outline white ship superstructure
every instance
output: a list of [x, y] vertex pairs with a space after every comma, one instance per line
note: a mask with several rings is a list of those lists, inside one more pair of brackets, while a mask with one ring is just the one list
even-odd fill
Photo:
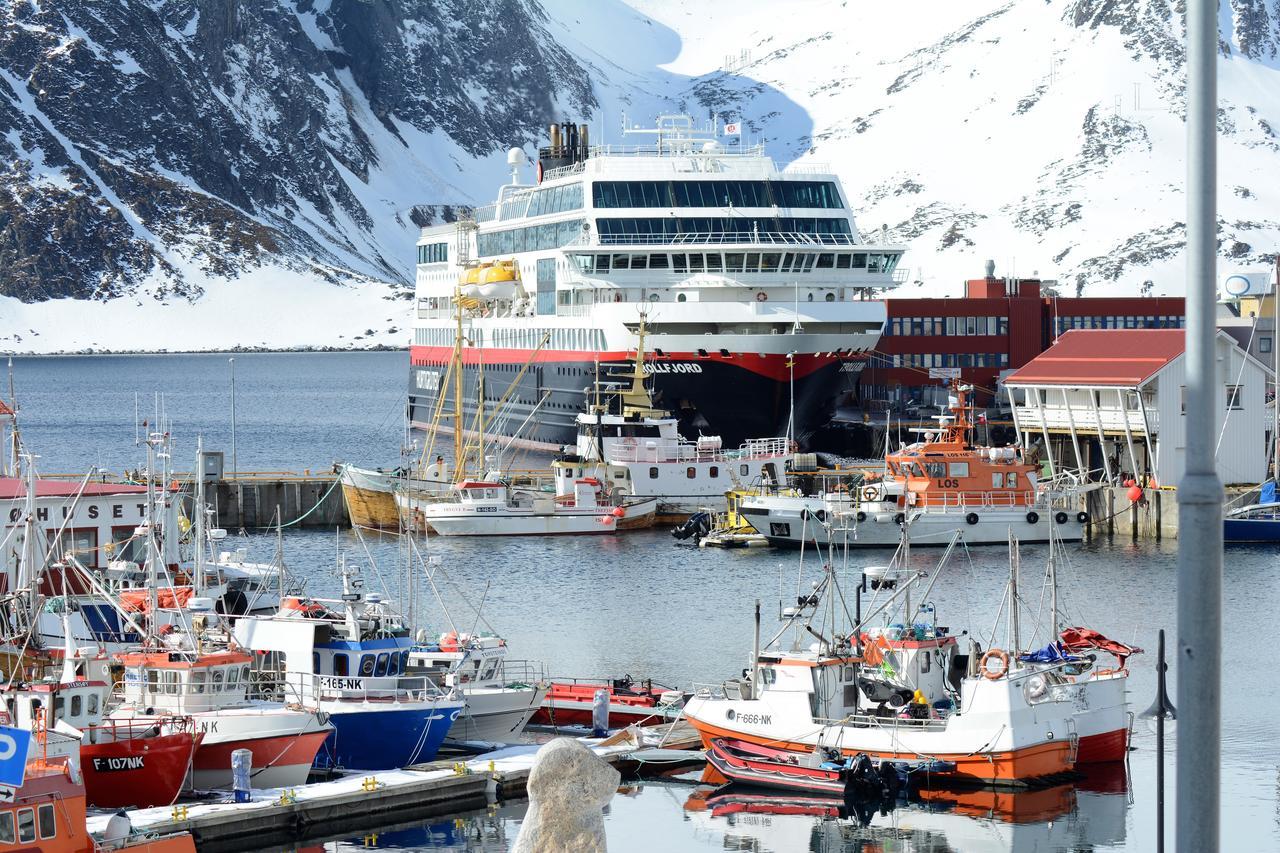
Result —
[[697, 130], [687, 117], [665, 116], [651, 129], [626, 131], [626, 136], [647, 135], [647, 145], [589, 145], [587, 126], [551, 125], [550, 145], [540, 151], [536, 184], [521, 181], [522, 151], [511, 151], [512, 178], [493, 204], [476, 210], [473, 219], [423, 229], [418, 245], [415, 335], [411, 353], [410, 416], [416, 425], [431, 425], [442, 392], [450, 411], [453, 381], [443, 382], [456, 339], [455, 298], [463, 304], [464, 410], [474, 412], [478, 393], [486, 398], [485, 432], [516, 436], [522, 444], [554, 448], [574, 441], [576, 416], [607, 363], [625, 361], [634, 349], [641, 311], [647, 315], [655, 404], [675, 412], [687, 437], [714, 432], [732, 447], [753, 436], [791, 434], [802, 444], [850, 394], [887, 316], [879, 296], [906, 276], [898, 264], [906, 247], [864, 240], [839, 182], [825, 167], [808, 164], [779, 169], [760, 146], [732, 146], [713, 129]]

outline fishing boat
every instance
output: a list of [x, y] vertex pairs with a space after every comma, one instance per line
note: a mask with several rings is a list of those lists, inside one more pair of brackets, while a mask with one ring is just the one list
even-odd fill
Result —
[[408, 659], [414, 642], [395, 607], [378, 593], [366, 593], [358, 568], [344, 560], [340, 566], [344, 590], [340, 601], [300, 597], [287, 599], [276, 616], [240, 618], [234, 625], [235, 639], [241, 646], [274, 659], [280, 668], [270, 673], [283, 700], [319, 709], [326, 717], [332, 730], [315, 759], [319, 767], [367, 770], [396, 769], [433, 759], [465, 704], [459, 693], [443, 690], [427, 677], [407, 675]]
[[1011, 530], [1023, 542], [1047, 542], [1051, 534], [1063, 541], [1080, 539], [1089, 517], [1080, 507], [1080, 495], [1072, 485], [1040, 482], [1037, 463], [1019, 447], [980, 447], [971, 442], [971, 386], [954, 382], [948, 406], [950, 414], [935, 416], [938, 426], [918, 429], [920, 440], [885, 455], [884, 475], [857, 488], [823, 492], [817, 495], [766, 492], [744, 498], [739, 512], [774, 545], [797, 547], [803, 543], [824, 544], [832, 542], [853, 547], [894, 547], [905, 528], [914, 544], [945, 546], [958, 530], [967, 544], [1005, 544]]
[[508, 743], [517, 739], [543, 702], [549, 686], [540, 668], [527, 661], [510, 661], [506, 641], [494, 634], [476, 634], [451, 630], [430, 641], [424, 635], [410, 648], [408, 670], [410, 675], [422, 674], [460, 694], [466, 705], [448, 733], [447, 742], [485, 742]]
[[1276, 484], [1272, 480], [1262, 485], [1257, 502], [1228, 511], [1224, 518], [1224, 541], [1233, 543], [1272, 542], [1280, 541], [1280, 501], [1276, 500]]
[[395, 500], [397, 473], [361, 468], [347, 463], [339, 467], [338, 474], [351, 525], [372, 528], [396, 529], [399, 524], [399, 514]]
[[719, 436], [701, 435], [694, 441], [681, 437], [678, 419], [668, 411], [655, 407], [647, 382], [645, 314], [641, 313], [635, 357], [626, 373], [611, 374], [597, 385], [593, 404], [577, 417], [577, 445], [553, 463], [557, 496], [571, 495], [577, 478], [594, 477], [608, 483], [612, 494], [656, 498], [658, 523], [679, 523], [704, 508], [723, 509], [725, 490], [740, 484], [752, 484], [771, 478], [776, 481], [795, 446], [787, 437], [751, 438], [736, 450], [725, 449]]
[[628, 675], [615, 679], [553, 679], [542, 705], [530, 720], [533, 724], [555, 726], [592, 726], [595, 695], [600, 690], [607, 694], [609, 725], [615, 727], [656, 725], [674, 720], [679, 716], [684, 694], [680, 691], [657, 684], [650, 679], [637, 682]]
[[[1073, 712], [1082, 691], [1070, 687], [1031, 698], [1024, 685], [1031, 672], [1004, 670], [979, 672], [973, 649], [960, 660], [955, 639], [935, 626], [933, 639], [902, 634], [896, 640], [918, 660], [906, 673], [865, 654], [880, 644], [863, 641], [861, 628], [875, 615], [900, 606], [910, 615], [916, 612], [905, 599], [913, 584], [880, 587], [888, 598], [866, 616], [847, 614], [836, 571], [827, 564], [812, 589], [797, 591], [796, 605], [782, 610], [783, 625], [762, 649], [757, 635], [748, 678], [697, 688], [684, 707], [684, 717], [697, 729], [706, 747], [719, 737], [796, 751], [834, 750], [845, 756], [864, 754], [873, 761], [911, 761], [923, 756], [955, 765], [951, 775], [970, 782], [1017, 787], [1065, 773], [1074, 766], [1077, 742]], [[929, 703], [918, 687], [911, 691], [911, 678], [922, 673], [945, 684], [946, 701]], [[917, 601], [927, 602], [947, 555]]]
[[413, 496], [397, 497], [418, 528], [426, 527], [443, 536], [477, 536], [605, 534], [652, 525], [657, 506], [657, 498], [622, 498], [616, 503], [606, 499], [603, 483], [595, 478], [585, 477], [574, 481], [572, 494], [560, 496], [529, 488], [516, 487], [498, 480], [470, 480], [459, 483], [448, 500], [423, 501]]

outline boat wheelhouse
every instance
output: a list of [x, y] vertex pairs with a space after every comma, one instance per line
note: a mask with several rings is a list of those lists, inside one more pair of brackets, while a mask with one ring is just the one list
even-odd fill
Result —
[[647, 313], [653, 357], [649, 366], [658, 403], [676, 414], [686, 437], [716, 433], [729, 445], [784, 432], [790, 420], [800, 444], [829, 420], [836, 406], [855, 393], [858, 375], [875, 346], [886, 316], [879, 294], [905, 280], [899, 262], [906, 248], [862, 236], [837, 178], [821, 165], [805, 163], [780, 169], [759, 145], [737, 145], [713, 128], [699, 128], [686, 116], [662, 116], [651, 130], [627, 129], [626, 136], [648, 135], [647, 145], [589, 145], [585, 126], [552, 125], [550, 145], [540, 151], [536, 184], [521, 179], [522, 151], [511, 151], [512, 177], [493, 204], [477, 209], [472, 219], [424, 228], [418, 243], [415, 322], [409, 395], [411, 419], [417, 426], [431, 425], [442, 396], [458, 393], [444, 375], [454, 353], [456, 305], [462, 301], [468, 341], [463, 391], [466, 411], [473, 413], [483, 374], [510, 380], [528, 364], [501, 418], [488, 422], [486, 431], [550, 450], [571, 442], [588, 392], [608, 363], [625, 361], [634, 344], [641, 312]]

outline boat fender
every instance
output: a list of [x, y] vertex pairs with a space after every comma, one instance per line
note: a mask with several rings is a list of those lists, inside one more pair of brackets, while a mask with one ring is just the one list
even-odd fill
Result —
[[905, 514], [900, 512], [894, 516], [894, 523], [901, 525], [905, 520]]
[[1059, 524], [1064, 524], [1068, 521], [1069, 517], [1066, 512], [1059, 511], [1054, 515], [1055, 521]]
[[826, 517], [825, 511], [820, 509], [814, 513], [814, 517], [820, 522], [824, 522]]
[[[1003, 677], [1007, 674], [1009, 667], [1009, 656], [1007, 652], [997, 648], [992, 648], [985, 653], [980, 661], [979, 668], [983, 675], [989, 680], [997, 680]], [[988, 661], [993, 659], [997, 660], [1001, 667], [997, 670], [992, 670], [988, 668]]]
[[865, 521], [867, 517], [866, 513], [863, 511], [859, 511], [856, 516], [856, 520], [860, 523]]
[[757, 302], [763, 302], [767, 301], [768, 297], [766, 293], [762, 292], [758, 292], [755, 297]]
[[1046, 681], [1043, 676], [1036, 675], [1027, 680], [1026, 695], [1029, 700], [1037, 700], [1046, 695], [1048, 688]]
[[1087, 524], [1089, 521], [1089, 515], [1086, 511], [1081, 511], [1077, 513], [1076, 518], [1077, 522], [1081, 524]]
[[803, 520], [808, 520], [810, 517], [810, 513], [808, 509], [802, 509], [799, 517]]
[[970, 512], [965, 517], [966, 523], [970, 525], [976, 525], [979, 521], [979, 517], [976, 513]]
[[1031, 511], [1026, 514], [1026, 520], [1028, 523], [1033, 525], [1038, 523], [1039, 519], [1038, 513]]

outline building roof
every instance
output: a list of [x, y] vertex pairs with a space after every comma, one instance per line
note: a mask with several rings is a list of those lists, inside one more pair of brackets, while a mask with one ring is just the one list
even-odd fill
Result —
[[1016, 371], [1005, 380], [1005, 385], [1070, 385], [1131, 387], [1141, 385], [1185, 351], [1185, 332], [1181, 329], [1135, 329], [1131, 330], [1069, 330], [1044, 352]]
[[[64, 480], [36, 479], [36, 497], [72, 497], [79, 493], [84, 497], [93, 497], [109, 495], [121, 495], [146, 494], [146, 486], [114, 483], [87, 483], [81, 493], [79, 480]], [[24, 497], [26, 493], [24, 480], [12, 477], [0, 477], [0, 500], [10, 500]]]

